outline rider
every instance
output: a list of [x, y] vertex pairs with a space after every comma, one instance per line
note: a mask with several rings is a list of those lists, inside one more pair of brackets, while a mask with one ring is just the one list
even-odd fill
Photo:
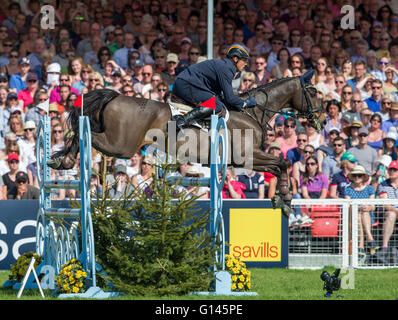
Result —
[[177, 127], [181, 129], [190, 125], [197, 120], [205, 118], [211, 115], [213, 111], [211, 108], [201, 107], [198, 105], [210, 99], [215, 96], [215, 110], [218, 114], [225, 106], [221, 98], [221, 94], [226, 104], [239, 110], [248, 107], [252, 107], [256, 106], [256, 101], [253, 96], [244, 101], [233, 94], [232, 81], [237, 76], [237, 72], [242, 72], [247, 65], [250, 57], [246, 49], [242, 46], [237, 44], [233, 44], [226, 50], [226, 58], [221, 60], [217, 59], [207, 60], [203, 62], [190, 66], [179, 74], [173, 86], [173, 94], [196, 106], [193, 110], [184, 115], [178, 115], [173, 117]]

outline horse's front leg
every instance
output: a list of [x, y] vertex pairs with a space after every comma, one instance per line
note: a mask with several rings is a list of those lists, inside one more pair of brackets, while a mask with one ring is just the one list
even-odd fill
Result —
[[271, 200], [272, 204], [274, 208], [281, 208], [283, 214], [288, 217], [290, 213], [292, 194], [289, 187], [289, 176], [287, 172], [287, 164], [285, 160], [266, 153], [260, 150], [253, 150], [253, 158], [251, 159], [253, 164], [253, 170], [258, 171], [264, 171], [269, 172], [273, 174], [277, 177], [278, 181], [277, 186], [277, 193]]

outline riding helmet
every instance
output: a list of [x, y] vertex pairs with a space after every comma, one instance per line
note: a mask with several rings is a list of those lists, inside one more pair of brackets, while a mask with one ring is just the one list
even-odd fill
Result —
[[226, 53], [226, 57], [230, 59], [231, 59], [235, 56], [239, 58], [240, 59], [249, 59], [250, 57], [250, 56], [247, 50], [241, 45], [237, 44], [233, 44], [227, 49]]

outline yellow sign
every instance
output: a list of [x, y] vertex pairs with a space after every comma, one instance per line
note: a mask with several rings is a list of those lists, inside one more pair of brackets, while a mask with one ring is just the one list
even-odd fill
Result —
[[282, 240], [281, 227], [281, 209], [236, 209], [230, 208], [230, 226], [229, 230], [230, 234], [229, 241], [230, 249], [229, 253], [238, 258], [244, 261], [281, 261], [281, 244]]

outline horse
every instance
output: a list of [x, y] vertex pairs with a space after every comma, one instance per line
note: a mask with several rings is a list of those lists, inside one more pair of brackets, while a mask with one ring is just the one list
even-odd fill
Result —
[[[68, 122], [74, 134], [67, 139], [64, 149], [54, 154], [48, 165], [55, 169], [68, 169], [73, 167], [79, 150], [78, 123], [78, 118], [81, 113], [89, 117], [91, 128], [92, 146], [105, 155], [120, 158], [130, 158], [143, 147], [155, 141], [148, 139], [147, 132], [157, 129], [167, 136], [168, 132], [167, 128], [171, 118], [171, 112], [167, 103], [140, 98], [124, 96], [113, 90], [107, 89], [100, 89], [84, 94], [83, 109], [76, 107], [70, 112]], [[228, 131], [239, 129], [241, 133], [238, 138], [231, 134], [231, 148], [230, 165], [237, 167], [249, 167], [255, 171], [269, 172], [283, 180], [287, 180], [286, 174], [281, 177], [282, 173], [286, 173], [287, 163], [282, 159], [266, 153], [262, 149], [265, 138], [265, 132], [269, 122], [275, 115], [287, 107], [293, 108], [296, 112], [286, 112], [294, 118], [303, 117], [318, 131], [322, 129], [322, 122], [323, 112], [316, 95], [316, 89], [310, 84], [314, 71], [309, 71], [302, 76], [279, 79], [245, 92], [239, 95], [243, 100], [253, 95], [258, 103], [255, 107], [241, 110], [229, 110]], [[192, 158], [199, 159], [199, 154], [209, 154], [209, 146], [208, 141], [201, 141], [209, 138], [200, 134], [200, 129], [193, 127], [189, 129], [196, 134], [199, 142], [196, 154], [191, 154]], [[235, 154], [241, 155], [242, 148], [247, 147], [245, 137], [249, 132], [252, 136], [249, 142], [252, 153], [245, 156], [244, 161], [235, 162]], [[183, 143], [177, 141], [177, 149]]]

